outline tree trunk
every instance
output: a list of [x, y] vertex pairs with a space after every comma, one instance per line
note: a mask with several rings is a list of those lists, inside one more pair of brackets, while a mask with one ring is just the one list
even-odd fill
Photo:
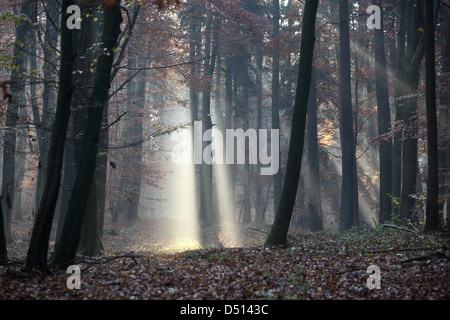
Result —
[[288, 232], [294, 206], [300, 174], [306, 123], [306, 119], [311, 78], [312, 65], [315, 39], [315, 23], [318, 4], [318, 0], [306, 0], [302, 30], [301, 51], [300, 56], [298, 80], [292, 119], [292, 123], [286, 172], [280, 202], [275, 219], [266, 242], [267, 245], [286, 245]]
[[[124, 144], [130, 143], [135, 138], [134, 133], [135, 135], [134, 128], [136, 119], [134, 116], [134, 111], [136, 107], [136, 88], [137, 80], [135, 76], [140, 71], [137, 71], [137, 54], [138, 50], [137, 46], [138, 42], [135, 35], [132, 35], [130, 41], [130, 45], [128, 49], [128, 64], [129, 68], [127, 71], [127, 75], [128, 79], [132, 79], [128, 82], [127, 89], [127, 122], [127, 126], [123, 135]], [[134, 161], [134, 154], [131, 154], [131, 149], [123, 154], [123, 164], [121, 170], [121, 178], [119, 192], [120, 190], [120, 197], [116, 209], [118, 214], [123, 214], [127, 220], [134, 220], [130, 213], [135, 205], [132, 201], [132, 191], [134, 180], [134, 173], [129, 171], [128, 166]]]
[[350, 40], [349, 35], [348, 4], [347, 0], [339, 0], [339, 26], [340, 44], [339, 49], [340, 79], [339, 83], [340, 87], [340, 131], [342, 154], [342, 182], [341, 195], [340, 218], [340, 228], [342, 232], [353, 225], [354, 217], [358, 212], [354, 212], [355, 206], [354, 202], [355, 190], [354, 172], [356, 169], [356, 161], [354, 151], [354, 140], [352, 112], [351, 90], [350, 69]]
[[56, 234], [57, 239], [61, 233], [65, 218], [69, 202], [70, 197], [73, 189], [73, 185], [75, 178], [76, 174], [75, 155], [75, 150], [73, 142], [73, 137], [74, 137], [71, 123], [69, 123], [67, 131], [67, 139], [64, 150], [63, 165], [62, 185], [61, 192], [59, 202], [57, 208], [57, 212], [59, 212], [57, 229]]
[[[390, 130], [390, 116], [387, 75], [386, 68], [386, 62], [384, 45], [383, 24], [383, 14], [381, 14], [381, 29], [374, 29], [375, 71], [376, 94], [377, 102], [378, 126], [378, 135], [382, 135], [388, 133]], [[390, 196], [391, 192], [391, 162], [391, 141], [382, 140], [379, 146], [380, 181], [379, 193], [380, 211], [379, 219], [382, 224], [391, 219], [391, 200]], [[381, 8], [381, 3], [377, 1], [377, 5]]]
[[[203, 92], [202, 101], [202, 136], [205, 137], [204, 135], [206, 131], [212, 129], [211, 113], [210, 109], [211, 99], [211, 82], [215, 66], [215, 62], [218, 44], [218, 36], [217, 23], [215, 23], [215, 27], [212, 31], [212, 20], [208, 20], [205, 32], [205, 57], [207, 57], [204, 66], [204, 71], [207, 84]], [[203, 161], [201, 167], [201, 185], [200, 189], [201, 197], [201, 212], [200, 216], [203, 221], [205, 226], [212, 226], [214, 222], [213, 199], [212, 172], [212, 165], [208, 164]], [[214, 39], [211, 51], [211, 33], [214, 33]], [[208, 142], [204, 140], [202, 150], [204, 150], [207, 146]]]
[[[406, 17], [406, 3], [402, 1], [399, 5], [399, 27], [397, 43], [397, 54], [396, 77], [396, 84], [395, 121], [398, 122], [403, 120], [403, 99], [399, 98], [403, 96], [404, 89], [405, 61], [405, 39]], [[392, 196], [396, 198], [400, 197], [401, 193], [401, 164], [402, 136], [401, 132], [395, 135], [394, 139], [392, 155]]]
[[435, 61], [435, 40], [434, 1], [425, 1], [425, 26], [424, 30], [425, 50], [426, 93], [427, 134], [428, 175], [427, 182], [426, 216], [425, 223], [425, 230], [430, 231], [437, 230], [439, 226], [438, 197], [439, 189], [438, 166], [438, 143], [436, 99], [436, 84]]
[[[134, 120], [133, 131], [133, 135], [139, 139], [143, 138], [143, 131], [142, 120], [144, 116], [143, 112], [145, 108], [146, 73], [144, 69], [147, 67], [146, 59], [142, 58], [138, 58], [138, 66], [141, 70], [137, 77], [138, 79], [136, 86], [136, 105], [133, 107], [136, 111], [136, 116]], [[128, 205], [127, 219], [133, 221], [137, 220], [139, 217], [138, 212], [141, 193], [142, 169], [143, 165], [142, 160], [142, 144], [138, 144], [134, 149], [136, 154], [133, 160], [136, 169], [134, 173], [135, 173], [130, 190], [131, 194], [130, 193], [131, 204]]]
[[5, 127], [3, 145], [3, 173], [2, 178], [1, 203], [3, 211], [5, 227], [5, 233], [7, 242], [12, 242], [11, 231], [12, 208], [14, 203], [15, 183], [15, 171], [16, 143], [16, 129], [19, 109], [25, 106], [25, 76], [27, 68], [27, 52], [25, 51], [28, 47], [28, 42], [27, 38], [30, 28], [29, 19], [32, 19], [33, 10], [33, 1], [29, 0], [23, 3], [20, 14], [26, 18], [16, 22], [16, 35], [15, 44], [13, 52], [13, 62], [17, 67], [12, 70], [10, 89], [12, 99], [9, 99], [6, 112]]
[[319, 160], [319, 155], [317, 131], [317, 100], [316, 77], [316, 71], [312, 68], [311, 87], [309, 94], [307, 121], [307, 133], [308, 155], [308, 172], [309, 204], [308, 208], [309, 212], [311, 232], [319, 231], [323, 230], [322, 212], [320, 183]]
[[80, 164], [71, 197], [69, 202], [69, 206], [65, 221], [61, 235], [55, 245], [55, 249], [51, 265], [57, 267], [64, 267], [73, 262], [79, 242], [81, 234], [81, 229], [88, 200], [90, 190], [94, 176], [96, 165], [99, 138], [101, 129], [104, 107], [108, 100], [108, 95], [110, 86], [111, 72], [114, 56], [114, 51], [120, 31], [120, 25], [123, 20], [120, 7], [120, 1], [116, 1], [114, 6], [104, 12], [103, 38], [102, 36], [103, 49], [99, 55], [94, 85], [92, 92], [91, 103], [88, 112], [88, 120], [86, 134], [84, 138], [82, 158]]
[[[190, 69], [191, 77], [189, 85], [189, 93], [191, 112], [191, 122], [192, 150], [191, 159], [194, 159], [194, 148], [193, 148], [195, 141], [194, 137], [195, 131], [195, 121], [197, 121], [199, 117], [199, 93], [198, 86], [197, 82], [195, 78], [199, 72], [196, 62], [193, 62], [198, 58], [199, 40], [199, 23], [195, 16], [195, 10], [193, 7], [191, 12], [194, 16], [190, 21], [189, 30], [190, 34], [189, 41], [189, 58], [191, 62]], [[196, 209], [201, 208], [201, 204], [199, 204], [199, 198], [198, 185], [199, 180], [198, 169], [199, 165], [194, 163], [194, 171], [195, 201]]]
[[47, 167], [48, 157], [49, 143], [51, 139], [51, 131], [44, 129], [52, 127], [54, 118], [51, 115], [55, 113], [55, 95], [54, 84], [56, 81], [56, 70], [58, 59], [56, 52], [58, 39], [59, 15], [60, 4], [55, 1], [51, 0], [45, 2], [46, 15], [45, 36], [45, 40], [43, 48], [44, 55], [43, 76], [42, 111], [42, 116], [39, 116], [38, 108], [33, 105], [34, 114], [34, 121], [38, 123], [37, 132], [40, 149], [36, 192], [35, 207], [36, 212], [38, 211], [41, 198], [45, 183], [48, 166]]
[[[243, 188], [244, 192], [243, 213], [242, 223], [245, 225], [251, 223], [251, 182], [251, 168], [249, 156], [249, 148], [246, 148], [245, 157], [246, 161], [243, 165]], [[244, 109], [243, 112], [243, 126], [245, 132], [250, 128], [250, 124], [249, 95], [250, 85], [247, 80], [249, 78], [248, 69], [248, 65], [249, 57], [244, 55], [243, 60], [244, 64], [242, 70], [245, 79], [242, 83], [242, 97]]]
[[[80, 169], [81, 156], [83, 153], [83, 137], [85, 137], [88, 118], [89, 98], [92, 94], [92, 89], [94, 85], [95, 67], [92, 63], [98, 55], [98, 51], [93, 49], [95, 43], [100, 42], [100, 38], [101, 30], [99, 26], [102, 22], [102, 15], [98, 10], [87, 3], [82, 8], [82, 15], [88, 17], [81, 22], [81, 30], [75, 32], [75, 36], [77, 55], [75, 62], [76, 70], [81, 70], [82, 74], [76, 73], [74, 77], [75, 89], [73, 94], [72, 109], [72, 122], [75, 154], [75, 164], [76, 170]], [[97, 193], [96, 184], [95, 182], [88, 192], [90, 193], [82, 229], [80, 244], [78, 250], [80, 254], [87, 255], [99, 255], [103, 250], [101, 239], [98, 226], [98, 218]], [[73, 185], [75, 180], [74, 178], [71, 183]], [[72, 190], [71, 194], [78, 191]], [[67, 206], [62, 209], [67, 211]], [[71, 175], [76, 177], [76, 173]], [[96, 23], [95, 18], [98, 19]]]
[[[273, 42], [272, 47], [272, 104], [271, 108], [272, 112], [272, 129], [280, 129], [279, 111], [280, 105], [280, 82], [279, 78], [280, 72], [280, 49], [277, 43], [279, 32], [280, 9], [280, 5], [279, 0], [273, 0], [273, 25], [272, 38]], [[280, 198], [282, 190], [283, 184], [281, 165], [277, 173], [273, 176], [274, 194], [274, 212], [276, 212], [279, 205]]]
[[59, 86], [57, 106], [53, 131], [49, 149], [47, 177], [32, 233], [26, 259], [26, 264], [25, 268], [28, 270], [37, 269], [48, 272], [47, 261], [48, 244], [52, 223], [53, 217], [59, 192], [66, 134], [68, 124], [70, 115], [70, 108], [72, 92], [72, 72], [74, 57], [74, 50], [72, 40], [72, 31], [67, 28], [66, 22], [68, 17], [67, 10], [69, 6], [74, 4], [74, 0], [64, 0], [62, 6], [61, 31], [61, 60]]
[[[262, 128], [263, 96], [262, 74], [263, 66], [263, 53], [259, 49], [256, 56], [256, 112], [257, 132]], [[263, 187], [260, 175], [256, 181], [256, 191], [255, 208], [256, 214], [255, 219], [257, 225], [264, 224], [263, 205]], [[259, 163], [257, 167], [257, 172], [260, 172], [261, 165]], [[260, 148], [260, 144], [258, 144], [258, 148]], [[259, 149], [258, 152], [259, 155]]]
[[[439, 177], [441, 177], [439, 193], [444, 196], [450, 193], [450, 155], [450, 149], [447, 145], [447, 148], [443, 147], [438, 149], [439, 161]], [[443, 51], [443, 61], [442, 72], [446, 74], [450, 74], [450, 22], [447, 18], [447, 33], [446, 44], [442, 51]], [[450, 130], [450, 113], [448, 108], [440, 108], [439, 117], [439, 131], [444, 132]], [[446, 199], [439, 204], [439, 209], [444, 215], [444, 210], [447, 210], [447, 218], [445, 222], [448, 227], [450, 224], [450, 216], [448, 213], [448, 204], [449, 200]], [[450, 96], [448, 91], [446, 94], [441, 94], [439, 101], [441, 106], [447, 106], [450, 101]], [[445, 146], [446, 142], [445, 140], [443, 144]]]
[[3, 216], [3, 212], [1, 206], [0, 207], [0, 261], [5, 260], [7, 260], [7, 244], [5, 234], [4, 221]]
[[89, 192], [89, 196], [84, 219], [83, 220], [82, 230], [83, 230], [78, 247], [78, 253], [82, 255], [89, 256], [99, 256], [104, 249], [99, 230], [98, 212], [97, 201], [97, 190], [96, 179], [94, 178]]
[[[404, 136], [402, 144], [402, 187], [400, 203], [400, 215], [409, 219], [412, 218], [415, 208], [415, 204], [416, 180], [418, 163], [417, 154], [417, 124], [411, 121], [411, 117], [416, 114], [417, 104], [417, 97], [412, 97], [405, 98], [405, 104], [403, 107], [404, 129]], [[418, 88], [419, 78], [420, 74], [419, 65], [424, 53], [423, 44], [421, 40], [421, 36], [418, 30], [419, 26], [418, 19], [422, 9], [419, 0], [409, 0], [406, 4], [407, 45], [405, 63], [405, 95], [413, 95]]]

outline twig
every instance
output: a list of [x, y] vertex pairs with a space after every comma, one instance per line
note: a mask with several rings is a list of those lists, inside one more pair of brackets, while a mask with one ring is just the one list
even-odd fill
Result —
[[137, 258], [140, 258], [140, 256], [127, 254], [125, 255], [115, 256], [108, 259], [106, 259], [102, 262], [100, 261], [104, 258], [103, 257], [95, 261], [91, 261], [85, 260], [84, 262], [88, 263], [89, 264], [104, 264], [112, 261], [117, 259], [124, 258], [130, 258], [134, 260]]
[[4, 265], [19, 264], [24, 264], [24, 260], [22, 260], [14, 258], [10, 258], [5, 260], [0, 260], [0, 265]]
[[428, 248], [393, 248], [385, 250], [370, 251], [362, 252], [365, 253], [380, 253], [395, 252], [414, 251], [425, 251], [432, 250], [441, 249], [440, 247], [436, 247], [432, 248], [426, 247]]
[[372, 217], [373, 222], [374, 220], [375, 227], [378, 227], [378, 225], [374, 217]]
[[416, 232], [420, 232], [419, 231], [412, 223], [408, 218], [408, 223], [413, 227]]
[[136, 265], [137, 263], [136, 258], [140, 258], [140, 256], [131, 254], [124, 254], [126, 255], [121, 255], [112, 257], [107, 259], [104, 259], [105, 257], [100, 258], [94, 261], [92, 261], [86, 260], [80, 261], [90, 265], [83, 269], [83, 271], [90, 268], [91, 267], [96, 264], [100, 264], [102, 265], [110, 262], [117, 259], [124, 258], [131, 258]]
[[260, 232], [265, 234], [269, 234], [270, 233], [263, 230], [258, 229], [250, 227], [248, 227], [248, 229]]
[[430, 254], [419, 256], [408, 259], [399, 262], [401, 264], [409, 262], [416, 261], [426, 260], [433, 257], [438, 257], [443, 259], [450, 260], [450, 257], [446, 255], [441, 251], [437, 251]]
[[105, 131], [110, 127], [119, 121], [120, 121], [123, 116], [127, 114], [127, 112], [122, 113], [116, 120], [115, 120], [111, 123], [109, 124], [100, 131], [100, 132], [104, 132]]
[[346, 270], [335, 273], [337, 274], [341, 274], [349, 272], [358, 271], [364, 271], [368, 268], [358, 266], [350, 265], [346, 265], [346, 267], [350, 268], [350, 270]]
[[380, 223], [379, 225], [384, 227], [388, 227], [397, 229], [410, 232], [412, 233], [416, 233], [416, 231], [401, 227], [394, 225], [386, 224], [382, 224]]

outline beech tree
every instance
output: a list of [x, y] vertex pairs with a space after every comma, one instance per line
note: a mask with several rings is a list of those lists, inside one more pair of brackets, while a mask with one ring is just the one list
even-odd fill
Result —
[[311, 231], [319, 231], [323, 229], [323, 221], [321, 199], [319, 161], [319, 152], [317, 132], [317, 99], [316, 76], [316, 72], [313, 66], [311, 81], [311, 87], [309, 95], [307, 118], [307, 127], [308, 159], [309, 179], [308, 183], [309, 191], [309, 214], [311, 221]]
[[302, 29], [301, 51], [300, 56], [298, 78], [295, 100], [292, 118], [291, 136], [285, 177], [280, 201], [275, 219], [268, 236], [266, 240], [266, 245], [286, 245], [288, 232], [294, 206], [300, 174], [305, 132], [308, 103], [311, 80], [312, 65], [315, 39], [315, 23], [318, 4], [319, 0], [306, 0], [304, 12], [304, 19]]
[[114, 52], [120, 32], [120, 25], [123, 21], [120, 5], [120, 0], [118, 0], [109, 9], [105, 10], [104, 16], [102, 42], [103, 50], [100, 50], [92, 95], [90, 99], [90, 107], [88, 110], [88, 118], [85, 136], [83, 140], [83, 150], [72, 193], [69, 201], [69, 205], [64, 224], [61, 234], [56, 243], [54, 254], [52, 258], [51, 265], [55, 267], [64, 267], [71, 263], [75, 257], [81, 235], [81, 229], [96, 167], [98, 145], [102, 122], [104, 107], [108, 100], [108, 95], [110, 86], [111, 72], [114, 56]]
[[36, 216], [26, 259], [26, 269], [30, 270], [35, 269], [43, 271], [48, 271], [47, 261], [48, 245], [51, 230], [51, 226], [54, 214], [60, 186], [61, 175], [66, 137], [65, 136], [70, 116], [70, 106], [73, 89], [72, 84], [72, 76], [74, 57], [75, 59], [72, 37], [72, 30], [69, 29], [66, 22], [69, 16], [66, 9], [75, 2], [71, 0], [64, 0], [62, 4], [61, 25], [61, 55], [59, 84], [57, 105], [55, 118], [48, 156], [48, 167], [46, 180], [42, 196]]
[[16, 147], [17, 125], [19, 109], [23, 108], [25, 104], [25, 76], [27, 69], [27, 40], [29, 36], [31, 18], [33, 14], [33, 1], [29, 0], [23, 3], [20, 12], [21, 16], [16, 23], [16, 38], [13, 53], [13, 63], [16, 67], [12, 69], [10, 84], [11, 95], [15, 99], [9, 99], [6, 113], [4, 137], [2, 186], [0, 202], [3, 208], [3, 212], [6, 230], [5, 235], [8, 242], [12, 242], [11, 231], [11, 227], [12, 211], [14, 203], [15, 187], [16, 183], [15, 178]]
[[348, 0], [339, 0], [339, 72], [340, 120], [340, 136], [342, 155], [342, 181], [341, 194], [340, 217], [340, 230], [346, 230], [355, 224], [358, 219], [358, 204], [357, 199], [355, 199], [357, 187], [354, 177], [356, 169], [356, 163], [354, 141], [353, 116], [351, 97], [350, 62], [350, 46]]
[[[377, 102], [378, 124], [378, 133], [380, 136], [390, 132], [390, 114], [388, 88], [385, 53], [384, 48], [384, 41], [383, 14], [381, 14], [380, 29], [374, 29], [375, 71], [376, 96]], [[384, 222], [390, 220], [391, 214], [391, 200], [389, 196], [391, 195], [391, 167], [392, 163], [391, 146], [390, 141], [382, 141], [379, 146], [380, 180], [380, 191], [379, 195], [380, 203], [380, 222]], [[377, 5], [381, 8], [381, 3], [377, 1]]]
[[426, 104], [427, 126], [427, 145], [428, 167], [427, 190], [426, 209], [425, 230], [429, 231], [438, 229], [439, 225], [438, 200], [439, 187], [438, 164], [438, 129], [436, 103], [436, 82], [435, 59], [435, 4], [439, 4], [435, 1], [425, 1], [425, 25], [424, 29], [425, 49], [425, 62], [426, 84]]
[[406, 33], [407, 43], [405, 55], [404, 96], [409, 96], [404, 99], [403, 112], [404, 129], [403, 133], [402, 150], [402, 175], [401, 190], [400, 207], [399, 211], [401, 216], [411, 219], [415, 211], [415, 199], [417, 176], [418, 161], [417, 152], [417, 125], [412, 121], [417, 109], [417, 96], [414, 94], [418, 88], [420, 73], [419, 64], [423, 57], [424, 51], [423, 39], [419, 30], [422, 26], [420, 22], [423, 5], [423, 2], [418, 0], [410, 0], [406, 2]]

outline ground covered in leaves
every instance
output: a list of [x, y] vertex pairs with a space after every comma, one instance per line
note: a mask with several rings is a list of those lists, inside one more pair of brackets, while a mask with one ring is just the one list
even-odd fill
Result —
[[[137, 224], [120, 223], [106, 226], [104, 235], [105, 255], [98, 257], [77, 257], [81, 270], [81, 289], [70, 290], [65, 286], [69, 275], [63, 270], [55, 270], [49, 275], [23, 273], [22, 268], [30, 234], [31, 223], [25, 221], [13, 223], [14, 242], [9, 246], [9, 261], [0, 265], [0, 299], [225, 299], [450, 299], [449, 234], [444, 232], [428, 233], [415, 233], [390, 228], [368, 229], [352, 229], [343, 234], [328, 232], [315, 233], [295, 232], [289, 237], [289, 246], [285, 248], [263, 246], [267, 230], [241, 227], [242, 236], [239, 243], [228, 243], [214, 229], [204, 235], [206, 244], [209, 240], [210, 248], [201, 249], [169, 232], [158, 234], [157, 230], [164, 230], [160, 225], [171, 221], [142, 220]], [[367, 286], [368, 275], [367, 268], [373, 264], [380, 268], [381, 288], [369, 290]], [[208, 238], [212, 235], [226, 245], [218, 245]]]

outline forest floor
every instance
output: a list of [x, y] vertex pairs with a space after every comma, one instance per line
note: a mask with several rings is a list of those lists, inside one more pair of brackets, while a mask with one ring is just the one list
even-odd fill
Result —
[[[8, 247], [9, 261], [0, 265], [0, 300], [5, 299], [172, 299], [233, 299], [238, 300], [253, 299], [450, 299], [450, 271], [449, 254], [450, 240], [448, 232], [416, 233], [389, 228], [354, 228], [342, 234], [330, 232], [292, 232], [286, 248], [263, 246], [267, 230], [245, 227], [241, 227], [240, 243], [226, 243], [227, 239], [220, 238], [226, 247], [217, 244], [217, 230], [212, 229], [203, 236], [210, 248], [198, 249], [197, 245], [168, 232], [161, 234], [162, 227], [171, 225], [171, 221], [163, 219], [141, 219], [136, 225], [124, 222], [105, 225], [104, 240], [105, 254], [99, 257], [78, 257], [76, 263], [81, 267], [81, 289], [69, 290], [66, 286], [68, 275], [65, 270], [54, 270], [50, 276], [37, 273], [28, 274], [21, 271], [31, 232], [31, 221], [14, 221], [12, 226], [14, 242]], [[380, 289], [367, 289], [369, 275], [367, 270], [373, 264], [380, 268]]]

